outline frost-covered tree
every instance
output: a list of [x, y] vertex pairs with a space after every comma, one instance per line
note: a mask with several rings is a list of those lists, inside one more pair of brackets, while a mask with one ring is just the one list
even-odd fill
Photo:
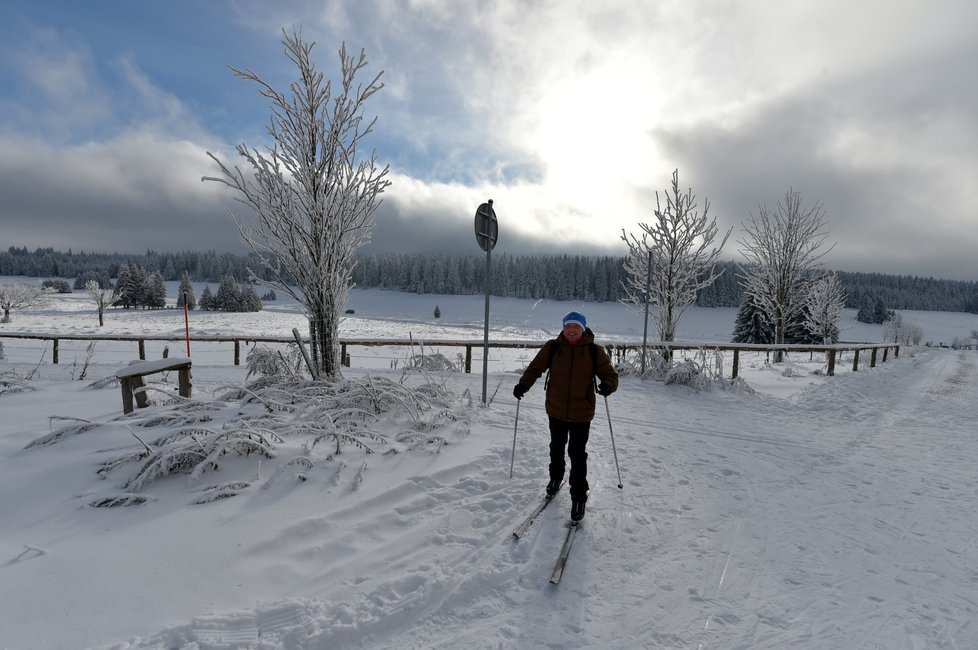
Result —
[[41, 284], [42, 288], [51, 289], [53, 293], [72, 293], [72, 289], [70, 284], [67, 280], [61, 279], [46, 279]]
[[833, 248], [823, 249], [827, 236], [826, 223], [821, 204], [816, 202], [809, 210], [802, 210], [801, 194], [789, 188], [773, 212], [762, 204], [756, 216], [752, 214], [744, 229], [748, 236], [741, 241], [742, 253], [748, 262], [741, 275], [745, 292], [773, 325], [776, 345], [785, 343], [789, 324], [797, 320], [804, 307], [809, 283], [814, 273], [821, 265], [821, 259]]
[[146, 273], [135, 261], [131, 261], [120, 268], [115, 290], [115, 303], [123, 305], [126, 309], [145, 305]]
[[242, 238], [273, 279], [255, 281], [282, 291], [302, 303], [308, 316], [314, 373], [318, 377], [340, 377], [338, 320], [347, 301], [358, 248], [368, 241], [381, 194], [389, 186], [388, 167], [379, 167], [374, 151], [364, 158], [359, 148], [377, 121], [364, 118], [365, 103], [383, 87], [378, 74], [365, 84], [355, 80], [367, 64], [365, 52], [356, 57], [348, 55], [344, 43], [339, 50], [341, 79], [338, 85], [326, 80], [310, 58], [315, 43], [304, 43], [298, 30], [282, 35], [286, 55], [299, 71], [299, 79], [290, 85], [288, 92], [280, 92], [251, 70], [233, 70], [238, 77], [258, 84], [260, 94], [271, 102], [271, 117], [268, 131], [274, 145], [263, 152], [240, 144], [236, 150], [250, 168], [247, 175], [239, 167], [230, 168], [209, 152], [223, 175], [204, 178], [228, 184], [256, 217], [254, 222], [235, 221]]
[[0, 322], [5, 323], [11, 322], [10, 314], [11, 310], [23, 310], [36, 308], [42, 306], [51, 290], [37, 286], [0, 284], [0, 307], [3, 311], [3, 316]]
[[872, 315], [873, 313], [873, 323], [881, 324], [891, 319], [894, 315], [894, 311], [888, 308], [882, 298], [877, 298], [874, 305]]
[[233, 312], [242, 311], [241, 306], [242, 299], [240, 287], [231, 275], [225, 275], [220, 284], [214, 302], [214, 308], [218, 310]]
[[806, 296], [804, 313], [805, 317], [804, 326], [811, 334], [816, 343], [828, 344], [837, 342], [839, 333], [838, 322], [841, 317], [845, 303], [846, 295], [837, 275], [833, 273], [828, 273], [812, 283]]
[[663, 206], [657, 190], [656, 194], [655, 223], [638, 223], [642, 232], [640, 238], [623, 230], [621, 239], [628, 245], [629, 253], [625, 261], [624, 297], [621, 302], [629, 306], [644, 305], [651, 261], [650, 301], [660, 307], [653, 319], [661, 341], [673, 341], [679, 320], [684, 313], [695, 301], [699, 290], [713, 283], [717, 276], [714, 272], [714, 266], [729, 235], [729, 230], [716, 245], [718, 229], [716, 218], [708, 219], [709, 201], [705, 200], [702, 213], [698, 211], [695, 197], [690, 189], [680, 190], [677, 169], [672, 176], [671, 187], [663, 192], [667, 204]]
[[100, 327], [104, 326], [104, 315], [106, 307], [112, 304], [113, 297], [113, 293], [112, 289], [102, 288], [97, 279], [90, 279], [85, 286], [85, 290], [95, 303]]
[[239, 311], [246, 312], [257, 312], [262, 310], [262, 303], [253, 286], [246, 286], [241, 289], [240, 296]]
[[919, 345], [923, 337], [922, 331], [920, 327], [912, 323], [906, 322], [900, 312], [891, 312], [891, 316], [883, 323], [882, 334], [882, 338], [883, 342], [890, 342], [902, 345]]
[[215, 310], [215, 299], [209, 285], [206, 285], [202, 293], [200, 301], [200, 309], [206, 311]]
[[757, 308], [749, 296], [745, 295], [736, 315], [732, 341], [736, 343], [769, 344], [773, 342], [773, 327], [763, 312]]
[[166, 304], [166, 290], [164, 277], [159, 270], [153, 270], [145, 276], [142, 295], [143, 305], [148, 308], [159, 309], [165, 308]]
[[195, 309], [197, 305], [196, 297], [192, 285], [188, 271], [183, 271], [180, 276], [180, 283], [178, 291], [177, 304], [177, 308], [182, 308], [186, 304], [187, 308], [191, 310]]
[[90, 280], [96, 280], [100, 288], [105, 289], [112, 289], [113, 285], [108, 273], [102, 269], [95, 271], [86, 271], [80, 274], [74, 281], [73, 288], [80, 290], [87, 289], [87, 285]]

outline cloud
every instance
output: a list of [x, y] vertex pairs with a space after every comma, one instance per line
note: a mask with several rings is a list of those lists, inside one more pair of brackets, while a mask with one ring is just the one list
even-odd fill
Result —
[[130, 132], [109, 141], [70, 146], [56, 146], [34, 139], [0, 138], [0, 193], [4, 198], [3, 240], [10, 244], [93, 250], [137, 251], [147, 248], [161, 250], [190, 249], [239, 250], [238, 236], [226, 211], [232, 204], [231, 197], [220, 192], [217, 184], [201, 184], [200, 177], [211, 171], [204, 150], [193, 142], [173, 140], [152, 132]]
[[[826, 261], [831, 267], [969, 278], [975, 198], [978, 86], [965, 82], [978, 55], [978, 5], [960, 0], [938, 0], [933, 4], [871, 2], [780, 3], [752, 0], [724, 5], [702, 0], [680, 3], [586, 2], [582, 0], [355, 2], [238, 0], [226, 15], [244, 49], [221, 47], [219, 55], [191, 42], [180, 63], [192, 67], [187, 51], [257, 71], [279, 88], [291, 81], [295, 70], [276, 47], [283, 27], [302, 24], [305, 37], [317, 41], [316, 59], [327, 76], [336, 76], [338, 43], [367, 51], [370, 75], [383, 69], [386, 87], [367, 107], [380, 118], [368, 143], [391, 168], [394, 183], [385, 195], [371, 246], [375, 250], [477, 250], [471, 225], [476, 206], [493, 197], [500, 220], [500, 251], [623, 252], [619, 233], [651, 218], [656, 191], [666, 188], [674, 168], [702, 201], [709, 199], [722, 229], [735, 228], [725, 256], [735, 260], [741, 222], [762, 203], [774, 205], [790, 186], [825, 207], [836, 248]], [[105, 225], [98, 238], [123, 241], [123, 223], [145, 224], [161, 247], [238, 247], [225, 210], [234, 204], [229, 189], [198, 181], [213, 170], [203, 150], [221, 150], [224, 160], [235, 159], [224, 139], [262, 147], [267, 108], [254, 90], [228, 73], [209, 84], [237, 90], [211, 93], [212, 105], [169, 80], [138, 50], [102, 54], [78, 32], [38, 31], [17, 62], [21, 95], [0, 100], [12, 117], [5, 129], [1, 186], [19, 212], [3, 213], [5, 239], [46, 217], [55, 228], [84, 234], [69, 215], [84, 214], [90, 233]]]

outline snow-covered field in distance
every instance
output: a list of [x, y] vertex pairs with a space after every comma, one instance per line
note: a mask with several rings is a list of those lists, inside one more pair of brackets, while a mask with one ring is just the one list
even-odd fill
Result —
[[[217, 385], [243, 382], [245, 369], [230, 365], [230, 348], [194, 353], [194, 396], [210, 419], [174, 425], [183, 408], [158, 405], [122, 418], [118, 386], [92, 389], [90, 381], [111, 375], [132, 357], [135, 345], [99, 343], [85, 382], [77, 380], [85, 352], [63, 341], [60, 366], [43, 361], [45, 352], [8, 339], [0, 372], [36, 373], [28, 391], [0, 394], [0, 648], [232, 649], [393, 648], [971, 648], [978, 647], [978, 558], [974, 512], [978, 504], [978, 451], [972, 429], [978, 402], [978, 352], [904, 349], [899, 358], [853, 374], [843, 363], [836, 378], [812, 373], [823, 361], [805, 356], [772, 366], [757, 358], [746, 361], [743, 376], [759, 392], [691, 389], [627, 376], [593, 423], [589, 451], [590, 505], [560, 586], [547, 582], [565, 532], [570, 500], [562, 492], [521, 541], [509, 533], [541, 496], [547, 473], [547, 423], [540, 384], [517, 407], [510, 390], [525, 357], [508, 359], [489, 375], [492, 404], [478, 406], [481, 376], [458, 373], [406, 374], [409, 385], [432, 379], [456, 395], [449, 409], [423, 428], [448, 443], [439, 450], [366, 455], [354, 446], [308, 445], [309, 439], [290, 434], [276, 444], [274, 457], [224, 455], [216, 471], [168, 476], [136, 490], [122, 487], [142, 464], [135, 461], [97, 475], [103, 464], [146, 450], [135, 436], [155, 448], [195, 426], [197, 435], [284, 422], [286, 431], [315, 423], [289, 411], [267, 411], [259, 403], [215, 400]], [[400, 294], [356, 290], [341, 331], [346, 336], [481, 338], [483, 298]], [[601, 336], [640, 338], [639, 319], [617, 305], [493, 299], [493, 338], [549, 338], [567, 309], [582, 309]], [[257, 314], [190, 313], [194, 332], [286, 335], [304, 322], [295, 306], [282, 301]], [[18, 312], [1, 330], [100, 332], [93, 309], [79, 292], [36, 312]], [[101, 331], [132, 334], [183, 333], [182, 311], [111, 311]], [[682, 337], [728, 340], [735, 310], [691, 309]], [[974, 315], [905, 313], [930, 338], [965, 336], [976, 326]], [[353, 364], [347, 378], [401, 381], [404, 369]], [[411, 419], [382, 418], [376, 426], [392, 442], [411, 426]], [[845, 339], [878, 341], [879, 326], [857, 325]], [[144, 504], [109, 509], [92, 505], [115, 497]], [[68, 426], [52, 445], [25, 447]], [[174, 391], [173, 378], [158, 388]]]
[[[345, 317], [341, 326], [342, 336], [387, 338], [408, 334], [430, 338], [482, 338], [485, 296], [415, 294], [377, 289], [353, 289], [347, 307], [356, 313]], [[563, 314], [572, 309], [583, 311], [596, 335], [611, 341], [642, 340], [642, 315], [615, 302], [561, 301], [492, 297], [490, 303], [490, 329], [492, 339], [544, 339], [554, 335]], [[69, 294], [53, 294], [49, 308], [12, 313], [14, 322], [0, 326], [7, 331], [38, 331], [51, 325], [66, 333], [126, 333], [147, 335], [181, 333], [184, 326], [182, 315], [168, 310], [127, 310], [111, 308], [106, 315], [106, 326], [99, 329], [92, 301], [82, 290]], [[266, 302], [263, 312], [246, 314], [191, 311], [191, 326], [196, 333], [290, 336], [292, 327], [306, 328], [300, 305], [279, 290], [277, 300]], [[955, 338], [966, 339], [978, 328], [978, 315], [958, 312], [927, 312], [906, 310], [901, 312], [907, 322], [921, 326], [924, 342], [950, 344]], [[691, 308], [681, 320], [677, 339], [693, 341], [730, 341], [736, 308]], [[840, 324], [841, 340], [855, 342], [880, 342], [882, 326], [856, 322], [854, 309], [846, 309]], [[41, 279], [2, 276], [0, 283], [39, 283]], [[175, 304], [178, 282], [167, 282], [169, 302]], [[198, 299], [206, 283], [193, 283]], [[442, 317], [433, 317], [436, 305]], [[649, 339], [656, 338], [650, 325]]]

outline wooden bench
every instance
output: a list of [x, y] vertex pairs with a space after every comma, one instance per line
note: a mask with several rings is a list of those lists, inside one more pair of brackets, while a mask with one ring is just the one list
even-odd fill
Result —
[[134, 409], [133, 403], [134, 397], [137, 408], [146, 408], [149, 404], [144, 390], [145, 384], [143, 377], [154, 374], [175, 370], [179, 372], [179, 379], [178, 392], [181, 397], [191, 398], [191, 358], [182, 357], [176, 358], [165, 358], [152, 361], [132, 361], [129, 366], [116, 372], [116, 377], [120, 379], [124, 413], [131, 413]]

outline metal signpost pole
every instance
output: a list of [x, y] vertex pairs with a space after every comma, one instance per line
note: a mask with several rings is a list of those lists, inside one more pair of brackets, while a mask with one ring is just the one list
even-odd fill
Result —
[[498, 223], [492, 206], [493, 202], [490, 198], [487, 203], [480, 205], [476, 212], [475, 219], [475, 232], [477, 241], [486, 254], [485, 285], [485, 305], [482, 398], [483, 405], [487, 403], [487, 386], [489, 319], [490, 307], [491, 269], [491, 251], [495, 246], [498, 236]]
[[484, 326], [484, 342], [483, 363], [482, 386], [482, 400], [483, 404], [487, 404], [487, 372], [489, 352], [489, 328], [491, 273], [491, 247], [486, 250], [485, 283], [485, 303]]
[[652, 252], [651, 249], [648, 253], [647, 280], [645, 292], [645, 312], [643, 334], [642, 354], [641, 365], [641, 373], [644, 375], [646, 368], [647, 342], [648, 320], [650, 297], [650, 291], [652, 271]]

